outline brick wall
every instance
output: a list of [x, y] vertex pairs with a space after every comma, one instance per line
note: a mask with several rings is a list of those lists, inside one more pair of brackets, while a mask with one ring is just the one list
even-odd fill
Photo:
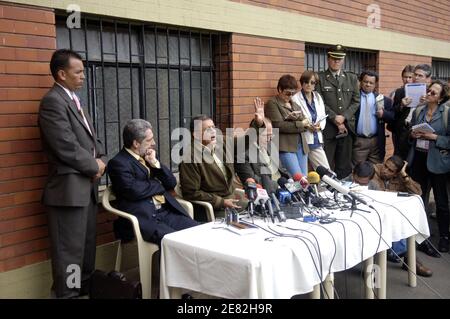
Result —
[[298, 79], [304, 68], [304, 43], [300, 42], [235, 34], [231, 37], [232, 62], [231, 66], [232, 70], [232, 91], [233, 123], [234, 127], [247, 127], [254, 114], [253, 99], [259, 96], [266, 102], [271, 97], [277, 94], [276, 88], [279, 78], [285, 74], [291, 74]]
[[[45, 208], [40, 204], [40, 200], [47, 173], [46, 157], [42, 151], [39, 130], [37, 126], [37, 116], [39, 101], [53, 83], [49, 68], [49, 61], [52, 53], [56, 46], [55, 35], [55, 20], [53, 11], [0, 3], [0, 272], [6, 271], [49, 259], [48, 248], [49, 246]], [[107, 213], [100, 213], [98, 217], [98, 244], [113, 240], [111, 218]]]
[[321, 18], [365, 26], [367, 25], [367, 19], [372, 11], [369, 13], [367, 9], [369, 5], [376, 4], [380, 6], [381, 29], [389, 30], [424, 37], [428, 37], [448, 41], [450, 37], [450, 7], [447, 1], [403, 0], [380, 0], [376, 1], [370, 0], [349, 1], [335, 0], [233, 0], [231, 1], [246, 3], [259, 6], [279, 9]]

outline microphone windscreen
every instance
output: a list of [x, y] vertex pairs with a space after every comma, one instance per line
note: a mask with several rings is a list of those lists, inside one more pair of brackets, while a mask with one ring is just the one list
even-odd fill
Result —
[[323, 178], [323, 176], [328, 174], [328, 172], [327, 168], [326, 168], [322, 166], [318, 166], [316, 169], [317, 174], [321, 177], [319, 178]]
[[284, 177], [280, 177], [277, 182], [278, 184], [281, 188], [285, 188], [285, 184], [288, 183], [288, 179], [287, 179]]
[[302, 178], [303, 177], [301, 173], [295, 173], [293, 176], [294, 181], [300, 181]]
[[320, 177], [318, 173], [313, 171], [312, 171], [308, 173], [307, 178], [308, 182], [311, 184], [318, 184], [320, 181]]

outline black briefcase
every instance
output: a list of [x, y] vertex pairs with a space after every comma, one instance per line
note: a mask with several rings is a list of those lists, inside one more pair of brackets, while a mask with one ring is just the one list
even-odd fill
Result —
[[140, 281], [128, 281], [125, 277], [123, 273], [114, 271], [107, 273], [103, 271], [97, 270], [91, 276], [90, 292], [89, 295], [91, 299], [142, 299], [142, 289]]

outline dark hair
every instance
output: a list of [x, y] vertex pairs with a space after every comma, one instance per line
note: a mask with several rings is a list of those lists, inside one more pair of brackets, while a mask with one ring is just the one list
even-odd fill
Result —
[[377, 73], [373, 71], [367, 70], [368, 71], [364, 71], [360, 74], [359, 79], [359, 80], [361, 83], [366, 75], [370, 77], [375, 77], [377, 83], [379, 81], [379, 77]]
[[372, 163], [367, 161], [364, 161], [357, 164], [356, 164], [353, 170], [353, 174], [354, 174], [359, 177], [369, 177], [371, 180], [375, 173], [374, 167]]
[[59, 49], [54, 52], [51, 59], [50, 63], [50, 67], [51, 73], [56, 82], [57, 78], [58, 80], [57, 75], [58, 71], [61, 70], [68, 68], [70, 59], [71, 58], [77, 59], [82, 61], [82, 57], [77, 53], [76, 52], [69, 49]]
[[397, 172], [399, 172], [402, 168], [404, 164], [403, 160], [400, 156], [396, 155], [394, 155], [387, 159], [387, 161], [391, 161], [396, 167], [397, 168]]
[[202, 121], [202, 122], [206, 120], [211, 120], [213, 119], [209, 116], [204, 114], [200, 114], [196, 116], [192, 118], [191, 117], [190, 128], [191, 133], [194, 132], [195, 128], [195, 121]]
[[313, 76], [317, 85], [318, 81], [319, 83], [319, 78], [317, 73], [312, 70], [307, 70], [303, 72], [299, 80], [300, 84], [308, 83], [311, 79]]
[[298, 89], [298, 85], [296, 79], [292, 75], [288, 74], [281, 76], [278, 82], [277, 89], [280, 93], [281, 92], [286, 89], [291, 89], [296, 90]]
[[402, 71], [401, 75], [403, 76], [405, 72], [406, 73], [414, 73], [415, 66], [409, 64], [407, 65], [406, 65]]
[[125, 148], [129, 148], [133, 145], [133, 141], [135, 140], [140, 143], [145, 139], [147, 130], [152, 129], [152, 125], [149, 122], [142, 119], [132, 119], [127, 122], [123, 130], [123, 141]]
[[431, 76], [432, 70], [430, 65], [428, 64], [419, 64], [415, 66], [414, 71], [415, 72], [416, 70], [420, 70], [424, 71], [427, 78]]
[[449, 100], [450, 96], [449, 97], [450, 91], [449, 86], [444, 82], [440, 80], [435, 80], [431, 82], [429, 87], [430, 87], [435, 84], [437, 84], [441, 86], [441, 87], [440, 100], [441, 98], [440, 104], [447, 102]]

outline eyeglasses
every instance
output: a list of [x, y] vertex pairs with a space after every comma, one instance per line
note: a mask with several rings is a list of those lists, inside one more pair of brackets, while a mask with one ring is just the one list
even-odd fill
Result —
[[289, 90], [284, 90], [282, 93], [287, 96], [289, 97], [295, 94], [297, 92]]
[[437, 96], [437, 93], [434, 91], [430, 89], [428, 91], [427, 89], [427, 94], [429, 94], [431, 96]]

